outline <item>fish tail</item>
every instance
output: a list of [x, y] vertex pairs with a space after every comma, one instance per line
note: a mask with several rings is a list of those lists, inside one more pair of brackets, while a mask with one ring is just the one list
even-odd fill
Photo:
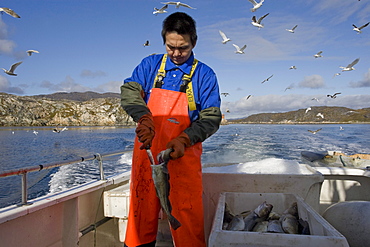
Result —
[[181, 224], [173, 215], [171, 218], [171, 215], [168, 219], [172, 228], [175, 230], [181, 226]]

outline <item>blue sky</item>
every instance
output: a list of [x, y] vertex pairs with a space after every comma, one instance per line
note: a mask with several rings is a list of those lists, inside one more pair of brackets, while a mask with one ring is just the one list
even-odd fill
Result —
[[[227, 97], [222, 96], [222, 109], [227, 118], [240, 117], [261, 112], [280, 112], [299, 109], [311, 106], [343, 106], [356, 109], [370, 106], [370, 25], [359, 34], [352, 30], [352, 24], [360, 26], [370, 21], [370, 2], [363, 0], [324, 0], [320, 1], [310, 0], [301, 1], [291, 0], [265, 0], [262, 7], [255, 12], [250, 11], [252, 4], [247, 0], [215, 1], [204, 0], [200, 1], [191, 0], [183, 1], [196, 9], [168, 7], [168, 13], [153, 15], [153, 7], [162, 7], [161, 1], [143, 0], [31, 0], [2, 0], [0, 6], [12, 9], [22, 17], [17, 19], [5, 14], [0, 16], [0, 68], [9, 69], [12, 63], [24, 61], [16, 70], [17, 76], [10, 76], [0, 71], [0, 91], [20, 95], [31, 95], [78, 91], [115, 92], [119, 93], [119, 87], [124, 79], [130, 76], [135, 66], [146, 56], [152, 53], [164, 53], [165, 49], [160, 35], [162, 20], [174, 11], [182, 11], [191, 15], [197, 22], [198, 42], [194, 50], [196, 57], [213, 68], [218, 77], [221, 92], [229, 92]], [[262, 22], [265, 27], [260, 30], [250, 24], [253, 14], [258, 18], [266, 13], [270, 13]], [[341, 72], [340, 66], [346, 66], [357, 58], [361, 58], [353, 71]], [[218, 30], [222, 30], [232, 41], [222, 45]], [[246, 45], [245, 54], [235, 54], [233, 44], [241, 46]], [[27, 56], [27, 49], [36, 49], [41, 53]], [[341, 92], [335, 100], [325, 95]], [[319, 51], [323, 51], [321, 59], [312, 57]], [[285, 30], [298, 25], [294, 34]], [[150, 40], [150, 47], [142, 46], [146, 40]], [[261, 83], [264, 79], [274, 75], [268, 82]], [[294, 65], [296, 70], [288, 69]], [[311, 100], [315, 96], [319, 101]], [[332, 77], [339, 72], [340, 76]], [[247, 100], [247, 95], [253, 95]]]

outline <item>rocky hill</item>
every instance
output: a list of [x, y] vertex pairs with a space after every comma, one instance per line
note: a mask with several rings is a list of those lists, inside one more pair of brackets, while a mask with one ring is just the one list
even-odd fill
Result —
[[228, 120], [228, 123], [262, 123], [285, 124], [299, 124], [310, 123], [308, 124], [317, 123], [370, 123], [370, 108], [365, 108], [356, 110], [344, 107], [332, 107], [320, 106], [318, 107], [311, 107], [307, 109], [299, 109], [299, 110], [282, 113], [263, 113], [251, 115], [247, 117], [242, 119], [232, 120]]
[[54, 126], [58, 125], [67, 126], [78, 126], [131, 125], [135, 124], [132, 120], [120, 106], [120, 101], [119, 94], [100, 94], [91, 92], [85, 93], [58, 93], [49, 95], [27, 96], [18, 96], [4, 93], [0, 93], [0, 126]]

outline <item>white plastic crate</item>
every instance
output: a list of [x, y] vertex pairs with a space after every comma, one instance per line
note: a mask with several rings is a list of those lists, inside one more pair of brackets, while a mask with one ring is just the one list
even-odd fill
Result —
[[[225, 192], [220, 194], [218, 205], [208, 243], [208, 247], [225, 246], [247, 246], [251, 247], [274, 246], [301, 246], [307, 247], [311, 246], [316, 247], [320, 246], [331, 247], [349, 247], [348, 243], [345, 237], [332, 226], [309, 205], [303, 201], [301, 197], [293, 194], [279, 193], [239, 193]], [[281, 213], [290, 206], [293, 202], [297, 202], [299, 217], [308, 222], [311, 235], [307, 235], [278, 233], [268, 233], [241, 231], [232, 231], [222, 230], [225, 203], [226, 201], [232, 212], [239, 213], [248, 210], [252, 210], [265, 201], [273, 205], [273, 211]]]

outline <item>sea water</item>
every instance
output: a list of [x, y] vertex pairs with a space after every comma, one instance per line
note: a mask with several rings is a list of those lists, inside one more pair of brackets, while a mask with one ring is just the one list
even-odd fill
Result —
[[[301, 151], [323, 152], [328, 150], [339, 151], [349, 154], [360, 153], [370, 153], [370, 125], [366, 124], [331, 125], [287, 125], [232, 124], [221, 126], [217, 132], [203, 143], [202, 164], [215, 163], [241, 163], [252, 162], [258, 166], [258, 161], [269, 159], [283, 159], [305, 163], [307, 162], [301, 158]], [[1, 127], [0, 132], [0, 172], [22, 168], [66, 161], [98, 154], [112, 153], [117, 151], [132, 150], [135, 133], [135, 128], [111, 127], [71, 127], [60, 133], [53, 132], [53, 128], [47, 127]], [[100, 179], [97, 161], [85, 161], [79, 163], [28, 174], [28, 187], [29, 199], [41, 196], [48, 193], [61, 191], [67, 188], [89, 181]], [[0, 208], [21, 201], [21, 176], [0, 178]], [[105, 176], [109, 176], [122, 172], [130, 170], [132, 153], [128, 151], [122, 155], [110, 157], [103, 160]], [[308, 131], [323, 128], [315, 134]]]

